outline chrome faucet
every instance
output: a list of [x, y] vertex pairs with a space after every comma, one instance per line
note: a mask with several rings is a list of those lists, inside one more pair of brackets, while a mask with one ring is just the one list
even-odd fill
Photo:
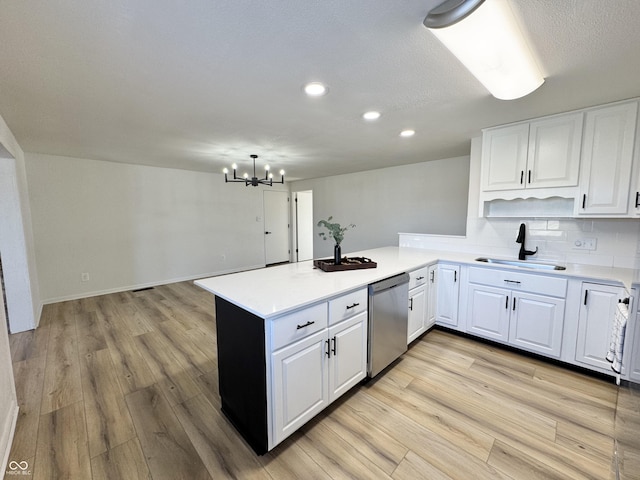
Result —
[[526, 237], [525, 224], [521, 223], [519, 230], [518, 236], [515, 242], [521, 244], [518, 256], [519, 260], [526, 260], [526, 256], [531, 255], [535, 255], [538, 251], [538, 247], [536, 247], [535, 251], [529, 251], [525, 249], [525, 239]]

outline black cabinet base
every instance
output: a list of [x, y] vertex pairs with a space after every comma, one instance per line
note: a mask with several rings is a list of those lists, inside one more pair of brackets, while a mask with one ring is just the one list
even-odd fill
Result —
[[265, 331], [265, 320], [219, 297], [215, 297], [218, 358], [219, 388], [223, 413], [258, 455], [262, 455], [268, 451], [267, 399], [266, 386]]

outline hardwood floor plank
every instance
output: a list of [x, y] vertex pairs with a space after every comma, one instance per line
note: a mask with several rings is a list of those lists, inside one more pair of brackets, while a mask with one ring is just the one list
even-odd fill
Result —
[[332, 480], [332, 477], [319, 466], [301, 447], [297, 441], [304, 435], [300, 432], [296, 432], [282, 443], [275, 447], [275, 449], [261, 457], [259, 459], [264, 468], [274, 480], [297, 480], [301, 479], [320, 480]]
[[329, 428], [322, 422], [318, 422], [309, 428], [303, 428], [304, 435], [299, 438], [297, 443], [321, 469], [327, 473], [333, 478], [350, 478], [374, 480], [388, 480], [392, 478], [373, 463], [367, 462], [362, 462], [355, 456], [351, 452], [346, 441]]
[[186, 433], [212, 478], [217, 479], [232, 479], [271, 480], [271, 476], [266, 472], [249, 446], [244, 442], [231, 425], [222, 415], [220, 411], [208, 402], [205, 396], [201, 394], [183, 403], [175, 406], [174, 410]]
[[393, 480], [456, 480], [456, 477], [451, 477], [436, 468], [413, 451], [409, 451], [404, 459], [400, 463], [392, 475]]
[[43, 325], [36, 329], [9, 335], [12, 362], [18, 362], [41, 356], [46, 355], [47, 347], [49, 337], [50, 325]]
[[135, 479], [144, 480], [151, 480], [152, 476], [146, 463], [139, 441], [135, 438], [93, 458], [91, 462], [92, 464], [92, 480], [131, 480]]
[[422, 377], [413, 382], [408, 388], [418, 394], [424, 394], [426, 389], [439, 394], [441, 401], [445, 406], [449, 400], [456, 405], [455, 409], [460, 412], [470, 412], [476, 418], [478, 413], [495, 419], [501, 424], [506, 426], [518, 436], [523, 431], [551, 440], [555, 439], [555, 421], [515, 401], [511, 398], [491, 388], [491, 383], [482, 382], [475, 378], [475, 373], [454, 371], [450, 371], [433, 364], [416, 363], [409, 358], [398, 364], [398, 368], [412, 372], [419, 371]]
[[197, 395], [201, 392], [196, 380], [202, 372], [189, 372], [190, 367], [182, 364], [180, 360], [181, 354], [174, 349], [168, 348], [158, 332], [150, 332], [134, 338], [135, 344], [143, 356], [158, 386], [165, 394], [171, 405], [181, 403]]
[[343, 448], [363, 463], [369, 462], [375, 465], [388, 475], [392, 473], [407, 453], [408, 449], [393, 436], [389, 435], [371, 424], [363, 424], [362, 420], [350, 407], [346, 398], [338, 408], [334, 408], [321, 422], [328, 428], [345, 441]]
[[100, 328], [98, 317], [95, 311], [90, 312], [81, 312], [75, 316], [76, 324], [76, 329], [78, 337], [78, 351], [80, 356], [99, 350], [107, 348], [107, 344], [102, 331]]
[[117, 379], [109, 351], [104, 349], [84, 355], [81, 364], [81, 371], [90, 456], [94, 457], [134, 438], [136, 434], [125, 400]]
[[[558, 472], [539, 462], [529, 457], [520, 451], [496, 439], [494, 447], [489, 458], [488, 463], [513, 478], [523, 478], [557, 480], [567, 480], [566, 474]], [[573, 479], [578, 480], [579, 477], [568, 477]], [[586, 479], [591, 477], [581, 477]]]
[[49, 335], [42, 402], [41, 413], [48, 413], [57, 409], [82, 401], [77, 339], [74, 315], [70, 310], [73, 306], [68, 302], [63, 302], [60, 306], [58, 321], [52, 323]]
[[602, 434], [574, 423], [563, 421], [558, 421], [556, 443], [588, 458], [605, 464], [610, 462], [614, 448], [614, 440], [612, 436]]
[[91, 478], [91, 470], [83, 402], [76, 402], [40, 416], [35, 463], [33, 469], [34, 480], [57, 478], [64, 479], [80, 479]]
[[209, 474], [198, 454], [171, 408], [157, 386], [151, 386], [128, 395], [126, 401], [132, 416], [141, 446], [153, 478], [157, 480], [162, 479], [174, 480], [179, 479], [195, 480], [212, 478]]
[[417, 395], [410, 390], [399, 390], [383, 378], [376, 382], [375, 387], [365, 390], [372, 396], [383, 402], [414, 421], [481, 460], [486, 461], [493, 445], [494, 437], [484, 432], [472, 424], [461, 419], [454, 413], [445, 409], [438, 408], [438, 406], [425, 400], [423, 396]]
[[19, 409], [16, 428], [10, 454], [10, 459], [20, 461], [33, 458], [36, 452], [36, 444], [34, 440], [38, 437], [38, 430], [43, 387], [46, 355], [46, 351], [42, 356], [30, 358], [13, 364], [13, 370], [16, 387], [17, 398]]
[[136, 346], [132, 338], [120, 327], [120, 323], [116, 317], [112, 315], [105, 315], [99, 312], [100, 327], [102, 331], [109, 350], [119, 384], [124, 394], [128, 394], [149, 386], [155, 382], [154, 378], [146, 362]]
[[[460, 478], [495, 479], [507, 477], [486, 463], [469, 454], [459, 447], [440, 437], [426, 428], [398, 412], [393, 408], [373, 397], [367, 392], [360, 390], [350, 398], [349, 406], [364, 420], [401, 440], [403, 444], [440, 470], [453, 478]], [[398, 435], [401, 430], [402, 434]]]

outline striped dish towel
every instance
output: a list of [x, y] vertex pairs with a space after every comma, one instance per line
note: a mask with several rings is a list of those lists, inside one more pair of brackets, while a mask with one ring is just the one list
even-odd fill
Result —
[[611, 367], [613, 371], [620, 375], [622, 367], [622, 360], [625, 332], [628, 319], [628, 305], [622, 302], [618, 304], [615, 314], [611, 336], [609, 350], [606, 356], [606, 360], [612, 363]]

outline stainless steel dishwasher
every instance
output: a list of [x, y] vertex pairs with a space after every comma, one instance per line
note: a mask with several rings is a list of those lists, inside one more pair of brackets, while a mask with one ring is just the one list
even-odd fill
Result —
[[408, 290], [409, 276], [406, 272], [369, 285], [368, 290], [369, 339], [368, 344], [368, 360], [367, 373], [370, 378], [375, 376], [407, 350], [408, 308]]

